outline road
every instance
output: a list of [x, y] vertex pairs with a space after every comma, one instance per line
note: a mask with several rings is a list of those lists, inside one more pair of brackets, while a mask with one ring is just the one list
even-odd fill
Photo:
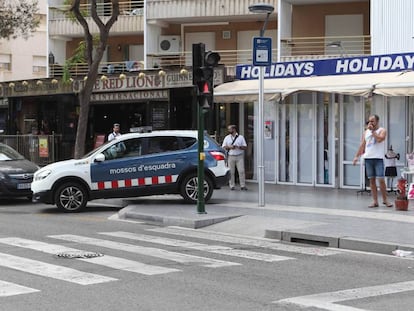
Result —
[[143, 311], [184, 310], [334, 310], [413, 310], [414, 297], [414, 262], [412, 258], [405, 258], [304, 245], [280, 243], [274, 240], [254, 238], [209, 231], [172, 227], [162, 227], [143, 223], [119, 221], [110, 219], [118, 210], [97, 205], [80, 214], [62, 214], [52, 207], [40, 204], [35, 205], [23, 200], [1, 200], [0, 208], [0, 310], [138, 310]]

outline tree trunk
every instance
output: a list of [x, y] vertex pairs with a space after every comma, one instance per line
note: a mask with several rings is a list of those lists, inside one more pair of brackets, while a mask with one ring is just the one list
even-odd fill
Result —
[[85, 153], [85, 148], [87, 128], [88, 123], [89, 111], [90, 104], [88, 99], [85, 98], [85, 93], [83, 90], [79, 95], [79, 101], [80, 107], [78, 123], [77, 127], [75, 147], [74, 158], [77, 159], [81, 158]]

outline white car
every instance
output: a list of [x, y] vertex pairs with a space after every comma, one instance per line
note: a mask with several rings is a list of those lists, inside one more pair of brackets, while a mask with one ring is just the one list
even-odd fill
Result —
[[[85, 208], [88, 201], [93, 199], [108, 198], [133, 197], [164, 194], [180, 194], [186, 201], [196, 203], [198, 196], [198, 177], [197, 170], [199, 157], [197, 139], [198, 135], [197, 131], [173, 131], [157, 131], [146, 133], [135, 133], [125, 134], [112, 141], [108, 142], [81, 158], [57, 162], [46, 166], [40, 169], [35, 173], [31, 188], [33, 192], [33, 201], [54, 204], [65, 212], [78, 212]], [[225, 151], [209, 136], [205, 135], [204, 140], [205, 159], [204, 164], [204, 195], [206, 203], [211, 197], [214, 189], [218, 189], [229, 181], [229, 170], [225, 164]]]

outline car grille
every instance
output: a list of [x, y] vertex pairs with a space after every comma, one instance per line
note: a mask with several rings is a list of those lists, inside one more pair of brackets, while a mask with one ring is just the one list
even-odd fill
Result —
[[9, 177], [16, 180], [26, 181], [30, 181], [33, 180], [33, 173], [23, 173], [19, 174], [10, 174]]

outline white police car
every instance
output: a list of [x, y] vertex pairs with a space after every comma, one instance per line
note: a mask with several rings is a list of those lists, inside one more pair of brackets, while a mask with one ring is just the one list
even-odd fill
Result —
[[[197, 140], [198, 135], [197, 131], [178, 130], [180, 131], [155, 131], [147, 133], [133, 133], [125, 134], [99, 147], [80, 159], [75, 159], [57, 162], [46, 166], [40, 169], [35, 173], [31, 188], [33, 192], [33, 201], [54, 204], [65, 212], [78, 212], [85, 208], [89, 200], [105, 198], [133, 197], [164, 194], [179, 194], [188, 202], [197, 202], [198, 191], [197, 180], [198, 153]], [[205, 158], [204, 163], [205, 169], [204, 194], [206, 202], [211, 198], [214, 188], [218, 189], [227, 183], [229, 178], [229, 170], [225, 164], [225, 153], [215, 140], [205, 134], [204, 141]]]

